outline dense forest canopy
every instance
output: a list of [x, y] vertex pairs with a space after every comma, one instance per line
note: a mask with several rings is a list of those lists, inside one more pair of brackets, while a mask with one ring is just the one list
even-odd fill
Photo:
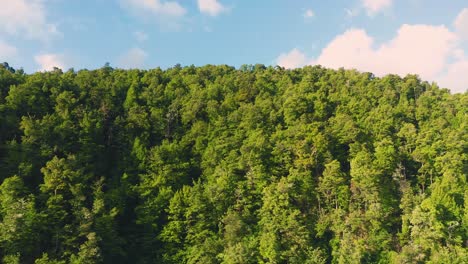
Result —
[[108, 66], [95, 70], [39, 72], [30, 75], [3, 64], [0, 68], [0, 251], [4, 263], [377, 263], [468, 263], [468, 94], [452, 94], [412, 75], [404, 77], [389, 75], [382, 78], [352, 70], [332, 70], [317, 66], [291, 70], [260, 65], [246, 65], [238, 69], [227, 66], [182, 67], [178, 65], [166, 70], [120, 70]]

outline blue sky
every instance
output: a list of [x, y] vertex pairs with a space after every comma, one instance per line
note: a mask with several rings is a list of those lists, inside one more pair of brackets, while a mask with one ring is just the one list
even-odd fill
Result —
[[7, 61], [14, 67], [22, 67], [28, 72], [51, 69], [54, 65], [66, 69], [98, 68], [108, 62], [114, 67], [127, 68], [167, 68], [179, 63], [183, 65], [227, 64], [235, 66], [259, 63], [270, 65], [278, 64], [287, 68], [299, 67], [310, 64], [319, 64], [333, 68], [342, 67], [374, 72], [378, 75], [416, 73], [426, 80], [435, 81], [455, 92], [467, 91], [468, 82], [468, 0], [331, 0], [327, 1], [311, 0], [82, 0], [0, 0], [0, 61]]

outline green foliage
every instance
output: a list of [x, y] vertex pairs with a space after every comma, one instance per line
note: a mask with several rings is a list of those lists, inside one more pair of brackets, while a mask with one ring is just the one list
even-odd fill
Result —
[[316, 65], [293, 70], [245, 64], [239, 69], [227, 66], [182, 67], [178, 65], [166, 70], [120, 70], [107, 65], [100, 69], [63, 72], [59, 70], [29, 74], [3, 63], [0, 67], [0, 256], [3, 263], [309, 263], [468, 263], [468, 97], [466, 93], [453, 95], [412, 75], [402, 78], [393, 74], [380, 78], [353, 70], [329, 70]]

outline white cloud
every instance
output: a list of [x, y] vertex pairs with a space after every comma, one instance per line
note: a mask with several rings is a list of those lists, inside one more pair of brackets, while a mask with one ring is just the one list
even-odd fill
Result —
[[468, 91], [468, 58], [458, 60], [454, 63], [448, 65], [447, 71], [438, 76], [438, 82], [442, 87], [446, 88], [450, 88], [452, 92], [456, 93], [460, 93]]
[[0, 41], [0, 63], [6, 62], [8, 60], [14, 59], [14, 58], [17, 54], [17, 48], [13, 46], [12, 46], [5, 42], [1, 40]]
[[125, 8], [130, 8], [138, 13], [142, 13], [139, 15], [144, 15], [144, 13], [149, 13], [153, 15], [160, 15], [172, 17], [179, 17], [184, 16], [188, 11], [177, 2], [175, 1], [146, 0], [121, 0], [121, 2]]
[[55, 24], [50, 23], [47, 19], [43, 0], [2, 0], [0, 10], [0, 32], [12, 35], [19, 35], [29, 39], [36, 39], [44, 41], [48, 41], [52, 36], [60, 34]]
[[303, 16], [306, 18], [310, 18], [315, 16], [315, 14], [313, 10], [311, 9], [307, 9], [309, 10], [306, 10]]
[[455, 20], [454, 23], [455, 28], [457, 32], [460, 36], [461, 37], [465, 39], [468, 39], [468, 8], [464, 8], [459, 14]]
[[64, 70], [66, 66], [64, 56], [60, 54], [51, 53], [47, 53], [45, 54], [41, 54], [34, 57], [35, 62], [40, 66], [39, 70], [42, 71], [48, 71], [53, 70], [54, 67], [60, 68], [60, 69]]
[[227, 8], [220, 3], [216, 0], [197, 0], [200, 12], [207, 14], [211, 16], [216, 16], [223, 12], [227, 11]]
[[148, 39], [148, 35], [144, 32], [140, 31], [136, 31], [135, 33], [134, 31], [134, 35], [138, 42], [143, 42], [147, 40]]
[[145, 51], [137, 47], [136, 47], [129, 50], [118, 59], [118, 65], [122, 68], [128, 68], [126, 69], [133, 68], [140, 68], [144, 66], [144, 62], [148, 55]]
[[276, 61], [277, 61], [277, 65], [288, 69], [300, 67], [304, 66], [307, 62], [307, 58], [306, 55], [302, 53], [302, 52], [295, 48], [288, 53], [284, 53], [279, 56]]
[[368, 15], [372, 16], [390, 7], [391, 7], [392, 3], [393, 0], [361, 0], [362, 2], [363, 7], [365, 8], [368, 14]]
[[423, 78], [430, 79], [443, 70], [458, 43], [456, 35], [443, 26], [415, 25], [402, 25], [395, 38], [375, 48], [374, 47], [374, 39], [361, 29], [352, 29], [337, 37], [326, 47], [323, 50], [316, 62], [325, 66], [335, 68], [341, 67], [350, 68], [355, 68], [366, 71], [371, 71], [378, 75], [383, 75], [387, 73], [394, 73], [402, 75], [409, 73], [418, 73]]
[[343, 67], [348, 69], [353, 68], [363, 71], [372, 72], [378, 76], [382, 76], [390, 73], [402, 75], [411, 74], [418, 74], [425, 80], [438, 82], [440, 86], [449, 88], [454, 92], [460, 92], [466, 90], [468, 83], [468, 58], [466, 57], [457, 34], [444, 26], [418, 25], [405, 25], [401, 26], [394, 38], [379, 45], [375, 44], [375, 39], [362, 29], [351, 29], [336, 37], [322, 50], [320, 55], [314, 59], [308, 57], [295, 48], [289, 53], [280, 55], [277, 60], [278, 64], [290, 68], [301, 66], [305, 64], [319, 64], [331, 68], [338, 68]]

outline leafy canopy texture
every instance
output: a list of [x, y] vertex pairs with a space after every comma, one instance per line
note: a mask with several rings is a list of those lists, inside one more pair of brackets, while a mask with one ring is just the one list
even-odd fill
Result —
[[63, 72], [59, 69], [29, 75], [3, 64], [0, 68], [0, 258], [3, 263], [63, 264], [68, 263], [207, 263], [468, 263], [468, 94], [452, 94], [413, 75], [402, 77], [391, 75], [381, 78], [351, 70], [331, 70], [317, 66], [291, 70], [260, 65], [244, 65], [238, 69], [227, 66], [182, 67], [178, 65], [166, 70], [120, 70], [107, 65], [100, 69]]

